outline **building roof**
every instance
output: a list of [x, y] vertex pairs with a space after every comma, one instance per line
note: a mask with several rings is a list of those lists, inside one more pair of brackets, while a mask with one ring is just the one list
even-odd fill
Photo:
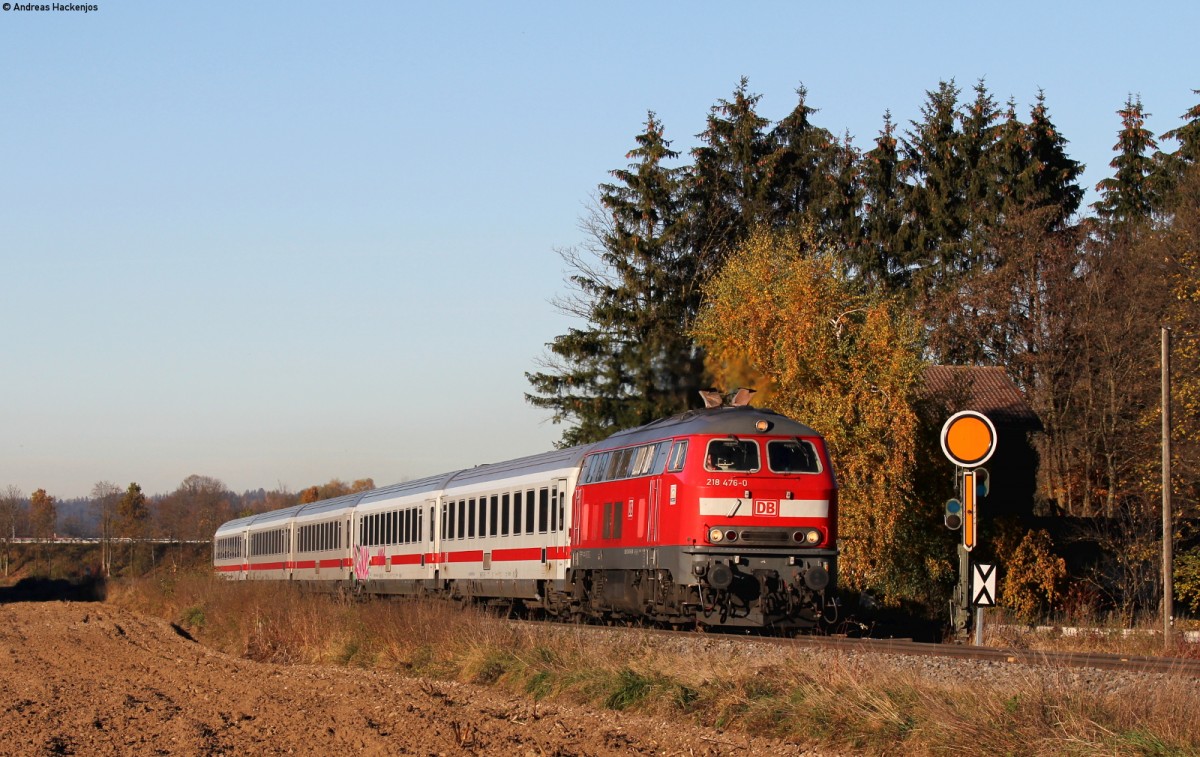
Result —
[[1001, 367], [935, 365], [927, 368], [924, 377], [926, 396], [946, 396], [957, 406], [953, 410], [975, 410], [986, 415], [993, 423], [1020, 426], [1032, 430], [1041, 430], [1042, 425], [1037, 415], [1026, 401], [1021, 391]]

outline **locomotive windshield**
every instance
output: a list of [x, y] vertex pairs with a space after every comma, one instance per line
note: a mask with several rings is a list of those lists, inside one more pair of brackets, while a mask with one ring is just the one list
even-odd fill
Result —
[[778, 473], [820, 473], [820, 467], [819, 458], [814, 447], [811, 442], [797, 439], [793, 440], [773, 440], [768, 442], [767, 447], [768, 463], [771, 471]]
[[705, 462], [706, 469], [710, 471], [729, 472], [756, 472], [760, 469], [758, 444], [752, 440], [722, 439], [714, 439], [709, 442]]

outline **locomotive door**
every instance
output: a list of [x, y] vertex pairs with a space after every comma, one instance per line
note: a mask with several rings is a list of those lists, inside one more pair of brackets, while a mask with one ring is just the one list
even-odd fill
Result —
[[660, 481], [658, 477], [652, 477], [650, 481], [648, 497], [648, 504], [646, 508], [646, 544], [652, 544], [657, 543], [659, 539], [659, 515]]

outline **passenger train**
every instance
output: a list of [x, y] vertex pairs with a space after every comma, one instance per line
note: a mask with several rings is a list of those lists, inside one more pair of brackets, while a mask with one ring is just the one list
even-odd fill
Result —
[[801, 628], [818, 624], [836, 578], [837, 485], [823, 438], [809, 427], [774, 412], [741, 405], [695, 410], [619, 433], [597, 443], [454, 472], [234, 520], [219, 526], [214, 539], [214, 570], [231, 579], [288, 581], [312, 589], [358, 593], [436, 596], [508, 606], [560, 619], [658, 622], [676, 625]]

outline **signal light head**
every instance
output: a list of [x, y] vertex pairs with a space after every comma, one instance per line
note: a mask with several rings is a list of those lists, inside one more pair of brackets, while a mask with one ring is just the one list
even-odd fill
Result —
[[944, 523], [946, 527], [952, 530], [956, 530], [962, 527], [963, 517], [963, 510], [961, 502], [957, 499], [952, 498], [946, 502], [944, 517]]

